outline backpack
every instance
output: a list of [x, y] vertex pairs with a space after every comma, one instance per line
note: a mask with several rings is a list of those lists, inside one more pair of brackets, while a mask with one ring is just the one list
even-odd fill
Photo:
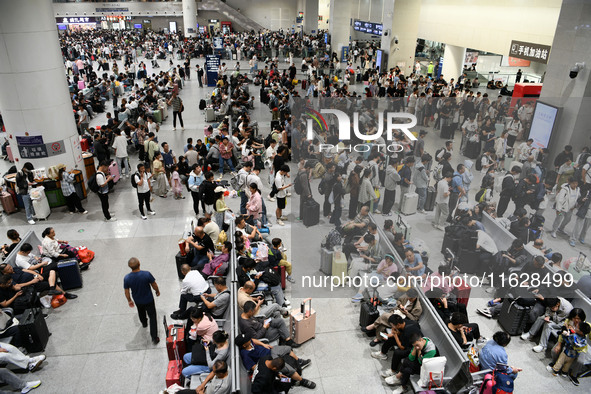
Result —
[[444, 178], [442, 172], [444, 167], [443, 164], [438, 164], [434, 167], [433, 174], [434, 178], [437, 182]]
[[477, 193], [476, 192], [475, 199], [477, 203], [481, 203], [485, 201], [486, 193], [487, 188], [481, 188]]
[[302, 179], [303, 172], [300, 172], [296, 177], [294, 184], [294, 189], [295, 193], [299, 195], [301, 194], [303, 190]]
[[135, 178], [136, 174], [139, 178], [140, 176], [138, 172], [137, 172], [135, 173], [131, 176], [131, 183], [132, 187], [137, 189], [137, 183]]
[[323, 247], [329, 250], [333, 250], [335, 246], [338, 246], [342, 244], [342, 238], [341, 229], [340, 227], [336, 227], [330, 231], [326, 237], [324, 242], [322, 246]]
[[326, 183], [323, 177], [318, 186], [318, 192], [322, 195], [324, 195], [326, 191]]
[[230, 180], [230, 184], [233, 189], [237, 191], [241, 190], [241, 189], [244, 184], [244, 179], [240, 173], [233, 174]]
[[502, 372], [495, 370], [492, 375], [493, 383], [492, 390], [492, 394], [509, 394], [514, 392], [514, 378], [509, 374], [505, 372]]
[[99, 192], [100, 188], [97, 182], [96, 177], [98, 173], [95, 173], [89, 178], [88, 183], [88, 190], [89, 188], [92, 192], [97, 193]]
[[438, 149], [435, 153], [435, 160], [439, 162], [439, 158], [438, 157], [442, 151], [444, 151], [445, 148], [442, 148]]
[[482, 160], [484, 156], [485, 155], [480, 155], [482, 156], [479, 156], [475, 164], [475, 167], [477, 171], [481, 171], [482, 169]]

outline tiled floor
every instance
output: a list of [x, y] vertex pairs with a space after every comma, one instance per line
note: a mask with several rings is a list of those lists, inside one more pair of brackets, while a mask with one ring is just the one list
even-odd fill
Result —
[[[147, 330], [141, 328], [135, 309], [129, 308], [123, 294], [122, 279], [128, 271], [127, 260], [133, 256], [140, 258], [142, 268], [152, 272], [161, 288], [161, 296], [156, 300], [159, 319], [175, 310], [178, 302], [179, 285], [174, 264], [177, 242], [193, 218], [191, 197], [181, 201], [157, 198], [152, 205], [158, 214], [145, 221], [140, 219], [134, 192], [128, 180], [123, 179], [110, 197], [111, 209], [119, 220], [113, 223], [103, 222], [98, 198], [92, 193], [84, 203], [89, 215], [68, 215], [65, 208], [54, 209], [48, 220], [32, 226], [26, 225], [23, 213], [0, 217], [2, 232], [13, 227], [23, 234], [31, 228], [39, 234], [47, 226], [54, 227], [59, 238], [68, 240], [73, 245], [85, 245], [96, 252], [96, 258], [89, 271], [84, 273], [84, 288], [75, 292], [80, 296], [57, 310], [50, 310], [47, 322], [52, 334], [46, 352], [48, 358], [42, 369], [33, 375], [44, 382], [35, 393], [155, 393], [163, 389], [167, 358], [163, 343], [152, 346]], [[297, 350], [297, 355], [314, 360], [303, 375], [317, 383], [316, 393], [386, 393], [391, 391], [377, 373], [390, 363], [371, 359], [368, 341], [358, 329], [359, 306], [351, 303], [352, 289], [336, 289], [331, 295], [314, 298], [313, 307], [317, 313], [316, 337]], [[285, 227], [273, 226], [271, 236], [283, 238], [290, 254], [298, 248], [298, 261], [293, 261], [295, 277], [318, 274], [320, 237], [329, 232], [329, 225], [322, 220], [321, 225], [310, 230], [295, 222], [298, 210], [297, 199], [292, 197], [285, 212], [289, 219]], [[525, 368], [515, 385], [519, 393], [539, 392], [540, 387], [552, 393], [588, 392], [588, 381], [577, 389], [568, 382], [550, 376], [545, 369], [546, 360], [530, 351], [531, 345], [515, 338], [508, 348], [510, 364]], [[172, 131], [172, 119], [165, 120], [158, 137], [160, 142], [167, 141], [178, 156], [187, 137], [203, 138], [204, 116], [198, 109], [199, 100], [211, 92], [211, 88], [199, 89], [196, 80], [186, 83], [181, 95], [187, 109], [184, 113], [186, 131]], [[439, 251], [443, 234], [430, 226], [430, 214], [409, 216], [414, 236], [424, 239], [431, 248], [430, 267], [435, 268], [441, 259]], [[473, 312], [484, 303], [485, 299], [472, 299], [469, 305], [470, 319], [481, 324], [483, 335], [490, 337], [498, 328], [496, 322], [485, 320]], [[260, 122], [262, 133], [266, 135], [270, 118], [267, 107], [258, 103], [252, 117]], [[577, 254], [562, 238], [557, 240], [544, 236], [548, 246], [564, 252], [566, 258]], [[432, 153], [444, 144], [434, 132], [427, 136], [426, 150]], [[292, 301], [295, 308], [306, 294], [296, 292]], [[227, 204], [237, 210], [239, 201], [231, 198]], [[104, 114], [92, 121], [93, 126], [104, 122]], [[266, 202], [269, 212], [274, 212], [274, 203]], [[475, 174], [474, 186], [479, 184], [481, 175]], [[2, 162], [0, 171], [5, 172], [9, 164]], [[303, 393], [311, 390], [296, 388], [292, 392]], [[363, 85], [358, 84], [353, 87], [361, 92]], [[137, 157], [132, 157], [132, 167], [137, 163]], [[549, 213], [547, 222], [551, 223], [553, 215]], [[231, 69], [234, 62], [226, 61]], [[161, 339], [163, 334], [159, 323]]]

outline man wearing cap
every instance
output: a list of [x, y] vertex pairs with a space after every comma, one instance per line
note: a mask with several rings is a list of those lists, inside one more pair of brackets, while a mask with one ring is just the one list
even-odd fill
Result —
[[224, 176], [223, 175], [224, 171], [224, 164], [228, 164], [228, 165], [233, 173], [235, 169], [232, 162], [233, 148], [233, 144], [229, 141], [228, 137], [224, 136], [219, 146], [219, 150], [220, 154], [219, 155], [220, 175]]
[[313, 388], [317, 385], [313, 382], [302, 378], [300, 374], [297, 370], [302, 370], [311, 364], [311, 360], [298, 358], [289, 346], [272, 346], [264, 343], [246, 334], [239, 334], [235, 339], [235, 343], [240, 350], [240, 354], [243, 364], [247, 371], [254, 371], [261, 359], [275, 359], [279, 357], [286, 359], [290, 357], [297, 363], [298, 367], [297, 369], [288, 363], [286, 363], [280, 372], [306, 388]]

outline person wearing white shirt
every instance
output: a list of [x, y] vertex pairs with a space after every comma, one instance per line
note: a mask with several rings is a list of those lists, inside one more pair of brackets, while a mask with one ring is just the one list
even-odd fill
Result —
[[52, 262], [51, 258], [45, 257], [43, 258], [35, 256], [31, 254], [32, 250], [32, 246], [28, 243], [24, 243], [21, 247], [16, 256], [15, 261], [16, 266], [23, 269], [34, 270], [42, 269], [41, 268], [46, 266]]
[[284, 224], [283, 220], [287, 220], [287, 218], [282, 215], [282, 211], [286, 206], [286, 198], [287, 194], [286, 189], [292, 186], [292, 184], [286, 184], [285, 177], [289, 175], [290, 169], [288, 165], [283, 165], [280, 170], [275, 177], [275, 186], [277, 190], [276, 196], [277, 200], [276, 216], [277, 220], [277, 224], [283, 226]]
[[445, 222], [449, 214], [449, 205], [450, 188], [449, 183], [451, 180], [453, 173], [445, 173], [443, 177], [437, 184], [435, 204], [435, 216], [433, 226], [438, 229], [443, 231]]
[[468, 141], [471, 136], [476, 134], [478, 130], [478, 125], [473, 114], [471, 114], [469, 118], [466, 120], [462, 126], [462, 137], [460, 149], [461, 151], [466, 146]]
[[198, 270], [191, 270], [191, 267], [187, 264], [183, 264], [181, 267], [181, 271], [184, 276], [181, 286], [181, 294], [179, 304], [179, 310], [175, 311], [173, 315], [181, 314], [186, 311], [188, 302], [200, 302], [201, 300], [200, 296], [205, 293], [209, 293], [209, 285]]
[[133, 175], [136, 186], [138, 199], [138, 204], [140, 213], [143, 220], [147, 220], [143, 207], [145, 203], [147, 211], [151, 216], [157, 214], [151, 209], [150, 204], [151, 194], [152, 188], [151, 183], [152, 175], [146, 172], [144, 164], [140, 163], [137, 167], [137, 172]]
[[578, 186], [578, 182], [576, 179], [571, 177], [568, 182], [563, 185], [557, 185], [562, 187], [557, 194], [555, 207], [556, 211], [556, 217], [553, 223], [551, 235], [553, 238], [557, 238], [556, 231], [566, 234], [564, 229], [571, 220], [574, 209], [576, 208], [577, 202], [580, 196], [580, 190]]
[[117, 129], [115, 132], [116, 136], [113, 142], [113, 147], [115, 150], [116, 161], [119, 167], [121, 176], [126, 178], [129, 177], [129, 163], [127, 149], [128, 144], [126, 136], [122, 135], [121, 130]]

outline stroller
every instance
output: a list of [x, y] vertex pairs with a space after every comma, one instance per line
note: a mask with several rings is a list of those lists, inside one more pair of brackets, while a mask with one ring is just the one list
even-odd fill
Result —
[[156, 59], [152, 59], [151, 61], [153, 69], [154, 68], [160, 68], [160, 67]]

